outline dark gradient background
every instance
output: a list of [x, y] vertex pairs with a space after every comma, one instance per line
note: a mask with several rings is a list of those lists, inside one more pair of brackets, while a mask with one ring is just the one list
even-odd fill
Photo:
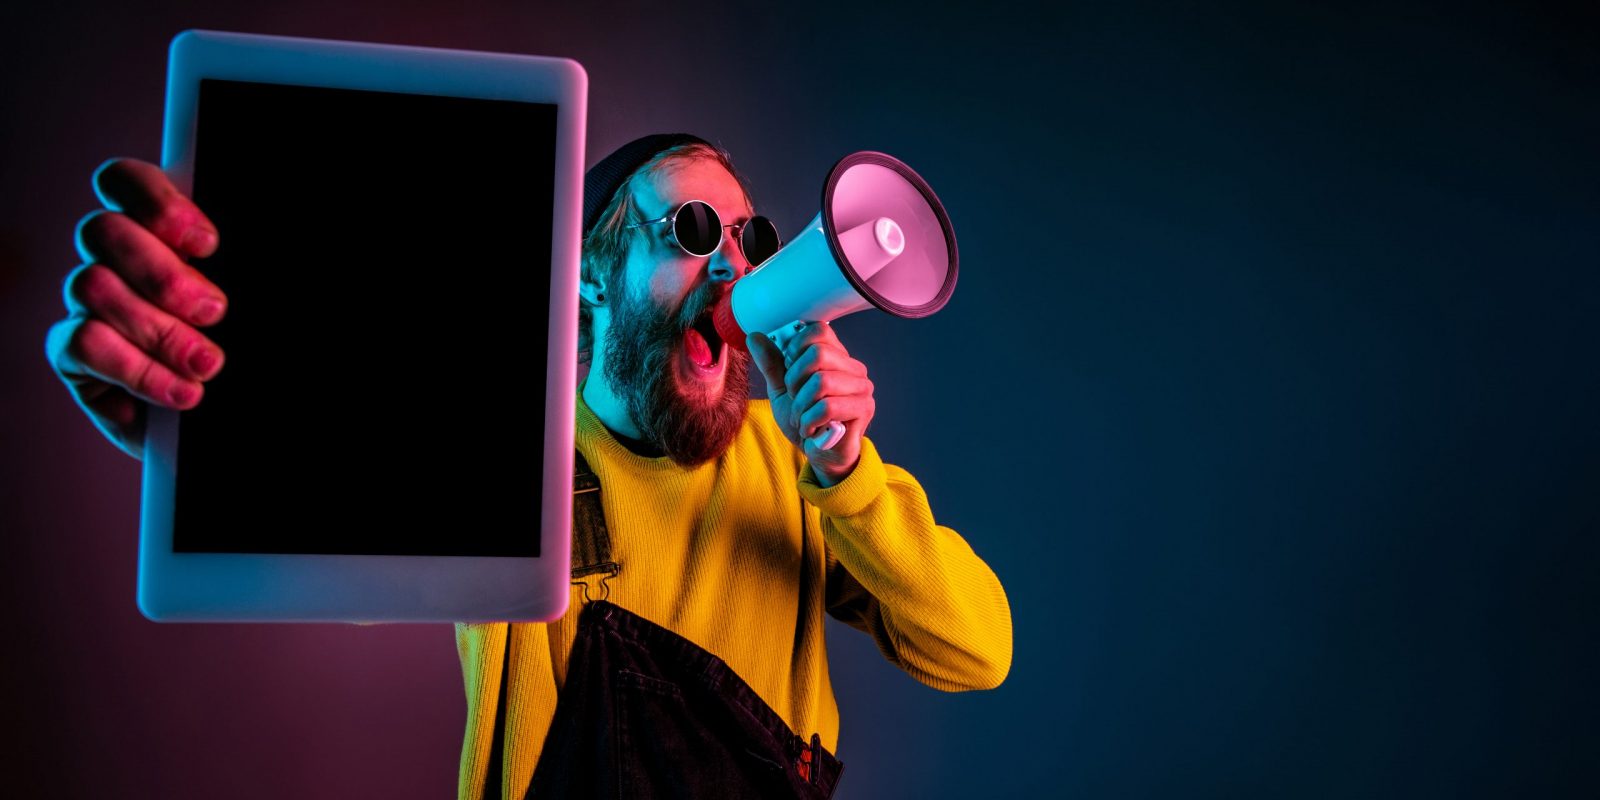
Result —
[[1069, 3], [1050, 11], [985, 3], [939, 12], [916, 5], [773, 3], [742, 9], [714, 4], [277, 2], [242, 11], [202, 2], [64, 2], [5, 11], [0, 230], [0, 428], [6, 724], [18, 742], [2, 752], [10, 797], [440, 797], [453, 793], [465, 703], [449, 627], [155, 625], [139, 617], [134, 596], [139, 471], [77, 412], [42, 357], [77, 219], [95, 205], [88, 176], [109, 155], [158, 158], [167, 40], [191, 27], [570, 56], [591, 76], [590, 160], [643, 132], [686, 129], [726, 144], [753, 182], [759, 204], [789, 235], [815, 212], [824, 169], [852, 149], [885, 149], [918, 168], [950, 207], [964, 270], [949, 308], [926, 321], [860, 315], [836, 326], [878, 384], [874, 441], [927, 487], [937, 519], [961, 532], [1006, 583], [1015, 618], [1015, 666], [998, 691], [950, 696], [922, 686], [881, 660], [868, 638], [837, 625], [830, 632], [847, 770], [839, 797], [1593, 797], [1600, 793], [1599, 626], [1600, 440], [1595, 313], [1600, 312], [1600, 38], [1592, 11], [1517, 2], [1492, 11], [1458, 5]]

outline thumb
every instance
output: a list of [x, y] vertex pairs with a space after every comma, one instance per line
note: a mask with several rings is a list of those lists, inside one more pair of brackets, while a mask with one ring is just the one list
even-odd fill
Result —
[[746, 345], [767, 383], [769, 397], [786, 390], [784, 378], [785, 369], [782, 355], [775, 346], [765, 335], [758, 333], [747, 334]]

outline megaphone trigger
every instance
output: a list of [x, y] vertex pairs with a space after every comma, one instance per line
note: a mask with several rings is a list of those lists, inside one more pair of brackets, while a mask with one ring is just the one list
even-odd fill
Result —
[[828, 450], [835, 446], [843, 437], [845, 433], [845, 426], [838, 421], [830, 420], [827, 424], [818, 434], [810, 440], [817, 449]]

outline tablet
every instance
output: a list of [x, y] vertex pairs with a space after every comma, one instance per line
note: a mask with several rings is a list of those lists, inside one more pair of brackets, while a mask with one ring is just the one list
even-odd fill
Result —
[[229, 296], [226, 319], [205, 331], [226, 352], [226, 363], [196, 407], [183, 413], [150, 406], [144, 461], [138, 603], [145, 616], [160, 621], [418, 621], [550, 620], [564, 614], [568, 600], [579, 255], [587, 80], [578, 63], [564, 59], [188, 30], [171, 43], [162, 166], [219, 228], [220, 246], [212, 257], [192, 263]]

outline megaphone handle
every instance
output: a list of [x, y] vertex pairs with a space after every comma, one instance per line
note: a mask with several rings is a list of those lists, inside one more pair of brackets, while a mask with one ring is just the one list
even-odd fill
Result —
[[[829, 420], [817, 434], [808, 440], [818, 449], [825, 450], [833, 448], [845, 434], [845, 426], [836, 420]], [[768, 334], [768, 337], [778, 348], [781, 353], [787, 344], [807, 323], [798, 319]], [[792, 360], [785, 355], [786, 366], [792, 366]]]

